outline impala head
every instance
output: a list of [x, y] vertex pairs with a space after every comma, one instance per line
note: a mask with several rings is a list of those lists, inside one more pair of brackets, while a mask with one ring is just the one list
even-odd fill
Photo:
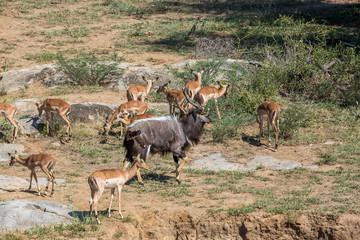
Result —
[[201, 80], [201, 76], [204, 72], [203, 68], [200, 72], [197, 72], [191, 69], [191, 73], [194, 74], [195, 74], [196, 78], [197, 81], [200, 77]]
[[143, 76], [142, 75], [142, 79], [147, 82], [150, 82], [148, 81], [154, 82], [158, 80], [159, 78], [160, 77], [156, 77], [154, 78], [149, 80], [147, 77]]
[[168, 82], [159, 87], [159, 90], [158, 88], [157, 93], [159, 93], [164, 92], [165, 88], [167, 88], [171, 82], [172, 81], [168, 81]]
[[226, 88], [225, 93], [225, 97], [228, 92], [228, 90], [230, 86], [230, 84], [225, 85], [227, 84], [223, 84], [219, 81], [217, 81], [217, 84], [222, 88]]
[[36, 105], [39, 113], [39, 117], [41, 117], [43, 110], [42, 105], [39, 104], [41, 103], [36, 102]]
[[8, 154], [10, 157], [10, 161], [9, 165], [12, 166], [17, 162], [18, 154], [16, 150], [15, 151], [12, 155], [12, 153], [8, 153]]
[[146, 163], [145, 161], [140, 158], [140, 154], [136, 155], [138, 156], [133, 156], [133, 161], [134, 165], [135, 165], [139, 168], [143, 168], [147, 170], [151, 169], [150, 168]]

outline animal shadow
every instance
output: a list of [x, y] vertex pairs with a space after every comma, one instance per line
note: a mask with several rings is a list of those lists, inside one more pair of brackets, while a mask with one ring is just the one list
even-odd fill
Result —
[[260, 143], [254, 136], [250, 136], [244, 133], [242, 135], [242, 140], [245, 142], [249, 143], [251, 145], [256, 146], [260, 147], [258, 146], [264, 145]]
[[[168, 176], [163, 174], [151, 173], [146, 173], [141, 175], [144, 181], [155, 181], [165, 183], [167, 183], [169, 179], [173, 179], [175, 177]], [[125, 184], [127, 185], [134, 184], [138, 181], [136, 176], [134, 177]]]

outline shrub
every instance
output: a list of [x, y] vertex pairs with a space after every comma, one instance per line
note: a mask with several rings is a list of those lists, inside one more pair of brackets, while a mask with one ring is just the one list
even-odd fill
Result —
[[58, 56], [58, 69], [63, 72], [72, 80], [74, 84], [79, 85], [104, 85], [108, 81], [111, 76], [122, 75], [122, 69], [117, 68], [117, 63], [109, 63], [99, 60], [95, 55], [91, 52], [86, 54], [82, 54], [77, 58], [69, 59], [65, 59], [60, 53]]
[[281, 114], [281, 119], [279, 137], [280, 137], [286, 140], [291, 139], [298, 130], [303, 127], [307, 127], [309, 125], [310, 121], [311, 118], [309, 113], [307, 112], [306, 108], [298, 106], [299, 105], [290, 105], [287, 109], [282, 111]]

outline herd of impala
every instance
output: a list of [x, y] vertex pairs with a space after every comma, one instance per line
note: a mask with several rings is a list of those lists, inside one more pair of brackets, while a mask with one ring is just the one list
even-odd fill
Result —
[[[217, 104], [217, 99], [226, 93], [229, 86], [216, 82], [221, 87], [207, 86], [201, 87], [201, 79], [203, 71], [198, 72], [192, 71], [196, 79], [187, 83], [183, 91], [168, 88], [171, 82], [169, 81], [159, 87], [157, 93], [164, 93], [169, 104], [170, 117], [157, 117], [151, 114], [147, 113], [148, 105], [144, 102], [151, 89], [152, 85], [159, 78], [149, 79], [143, 76], [143, 80], [147, 82], [146, 86], [136, 84], [128, 88], [127, 93], [128, 102], [121, 104], [110, 117], [106, 118], [104, 126], [104, 134], [107, 135], [112, 125], [117, 121], [121, 121], [121, 136], [123, 136], [123, 126], [129, 126], [124, 138], [124, 145], [128, 152], [124, 162], [123, 169], [107, 169], [96, 171], [89, 176], [88, 181], [91, 190], [90, 215], [94, 204], [96, 218], [99, 223], [97, 211], [97, 203], [105, 188], [111, 188], [111, 197], [108, 215], [110, 217], [111, 204], [116, 188], [118, 189], [119, 199], [119, 213], [122, 219], [120, 199], [122, 186], [137, 173], [141, 184], [140, 168], [149, 169], [145, 161], [149, 153], [158, 153], [173, 152], [174, 160], [176, 167], [175, 171], [177, 175], [176, 179], [180, 184], [179, 172], [187, 160], [184, 150], [193, 142], [197, 143], [204, 124], [212, 121], [205, 114], [202, 107], [211, 99], [215, 100], [217, 114], [220, 119], [221, 117]], [[29, 191], [30, 190], [33, 176], [37, 185], [38, 194], [40, 195], [40, 189], [35, 171], [38, 166], [48, 176], [48, 182], [44, 194], [45, 195], [51, 181], [52, 189], [51, 196], [54, 192], [55, 177], [53, 171], [55, 160], [47, 154], [38, 154], [32, 155], [27, 158], [20, 158], [16, 152], [9, 154], [11, 158], [10, 166], [17, 162], [27, 167], [31, 170]], [[49, 126], [49, 121], [54, 126], [54, 113], [58, 114], [67, 124], [66, 135], [71, 137], [71, 122], [68, 117], [71, 111], [71, 105], [61, 99], [46, 99], [43, 103], [36, 103], [40, 118], [45, 111], [47, 133], [53, 132]], [[275, 131], [275, 150], [277, 152], [279, 127], [280, 108], [274, 101], [265, 101], [257, 108], [258, 116], [257, 120], [260, 129], [259, 144], [264, 132], [264, 121], [266, 116], [269, 138], [268, 145], [270, 145], [270, 124]], [[8, 103], [0, 103], [0, 111], [14, 127], [11, 143], [15, 141], [19, 127], [14, 118], [18, 108]], [[126, 171], [126, 161], [132, 162], [132, 167]], [[182, 115], [175, 117], [175, 111], [177, 107]], [[179, 157], [185, 159], [179, 167]], [[156, 135], [160, 139], [160, 143], [155, 142]], [[163, 134], [167, 126], [170, 132]], [[138, 148], [133, 146], [138, 143]], [[194, 137], [194, 131], [198, 133]], [[168, 135], [177, 135], [172, 137]]]

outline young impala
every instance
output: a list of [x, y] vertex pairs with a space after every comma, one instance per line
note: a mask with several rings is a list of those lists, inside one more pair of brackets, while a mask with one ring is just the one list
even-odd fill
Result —
[[50, 119], [49, 113], [51, 113], [51, 119], [53, 126], [54, 124], [54, 113], [56, 113], [67, 123], [67, 127], [66, 132], [68, 136], [71, 136], [71, 122], [68, 117], [71, 111], [71, 105], [65, 101], [58, 99], [46, 99], [42, 104], [36, 103], [37, 108], [39, 113], [39, 117], [41, 117], [43, 111], [45, 112], [46, 118], [46, 122], [47, 132], [49, 135], [49, 117]]
[[98, 201], [102, 194], [105, 189], [107, 188], [111, 189], [111, 195], [110, 204], [108, 210], [108, 217], [112, 216], [111, 215], [111, 206], [115, 191], [116, 187], [118, 190], [118, 195], [119, 213], [121, 218], [123, 218], [121, 211], [121, 191], [126, 182], [133, 178], [137, 172], [139, 168], [149, 169], [148, 165], [140, 158], [140, 153], [135, 157], [133, 158], [134, 162], [130, 170], [126, 171], [123, 171], [119, 169], [106, 169], [93, 172], [88, 178], [88, 183], [90, 187], [91, 192], [90, 207], [90, 215], [92, 215], [92, 208], [94, 203], [95, 214], [96, 220], [100, 224], [98, 217], [97, 207]]
[[[137, 114], [144, 114], [148, 108], [147, 104], [141, 101], [133, 100], [135, 101], [130, 101], [122, 104], [118, 107], [110, 118], [108, 117], [106, 118], [104, 126], [103, 125], [104, 131], [104, 135], [107, 135], [110, 130], [111, 125], [116, 122], [121, 118], [127, 118], [132, 114], [136, 113]], [[121, 137], [123, 134], [123, 127], [121, 127]]]
[[143, 80], [147, 82], [147, 86], [145, 86], [137, 84], [130, 86], [127, 91], [127, 97], [128, 101], [137, 100], [140, 98], [141, 101], [144, 101], [146, 97], [149, 93], [152, 86], [152, 83], [158, 80], [160, 78], [158, 77], [157, 77], [151, 80], [149, 80], [144, 76], [143, 75]]
[[38, 183], [37, 176], [35, 170], [36, 167], [40, 167], [42, 171], [46, 174], [48, 178], [48, 182], [46, 188], [44, 192], [44, 195], [46, 195], [51, 180], [52, 184], [52, 188], [51, 195], [52, 196], [55, 190], [54, 187], [55, 175], [54, 177], [53, 169], [55, 162], [54, 158], [47, 154], [38, 154], [32, 155], [26, 158], [20, 158], [16, 150], [14, 154], [8, 153], [11, 159], [9, 165], [12, 166], [17, 162], [31, 170], [30, 179], [30, 183], [29, 190], [31, 189], [32, 183], [32, 177], [34, 176], [38, 191], [38, 195], [40, 196], [40, 188]]
[[224, 85], [217, 81], [218, 85], [222, 88], [218, 89], [216, 87], [210, 86], [206, 86], [200, 89], [195, 97], [195, 99], [200, 105], [204, 105], [205, 106], [208, 101], [214, 97], [216, 109], [218, 117], [221, 118], [217, 103], [217, 99], [226, 93], [229, 87], [229, 85]]
[[14, 129], [12, 138], [11, 143], [14, 143], [15, 139], [16, 139], [17, 133], [19, 127], [17, 123], [14, 119], [14, 117], [17, 111], [17, 108], [14, 106], [8, 103], [0, 103], [0, 113], [2, 113], [5, 118], [13, 125]]
[[259, 124], [260, 131], [259, 140], [259, 144], [261, 144], [261, 138], [264, 134], [263, 130], [264, 126], [264, 117], [267, 117], [267, 119], [268, 125], [267, 123], [268, 131], [268, 146], [272, 145], [271, 144], [270, 135], [270, 123], [275, 133], [275, 151], [277, 151], [278, 145], [279, 122], [280, 114], [280, 108], [275, 102], [271, 101], [266, 101], [262, 103], [258, 107], [257, 111], [259, 116], [260, 117], [256, 119]]
[[191, 69], [191, 73], [195, 74], [195, 80], [193, 81], [188, 82], [185, 86], [186, 91], [188, 95], [191, 99], [195, 99], [194, 98], [196, 94], [201, 88], [201, 78], [204, 71], [202, 69], [200, 72], [196, 72], [192, 70]]
[[170, 111], [170, 115], [175, 115], [175, 107], [177, 106], [184, 112], [186, 112], [183, 106], [185, 102], [185, 96], [182, 91], [178, 90], [168, 90], [167, 86], [172, 82], [170, 81], [168, 81], [168, 82], [158, 88], [157, 93], [165, 92], [166, 97], [169, 104]]

